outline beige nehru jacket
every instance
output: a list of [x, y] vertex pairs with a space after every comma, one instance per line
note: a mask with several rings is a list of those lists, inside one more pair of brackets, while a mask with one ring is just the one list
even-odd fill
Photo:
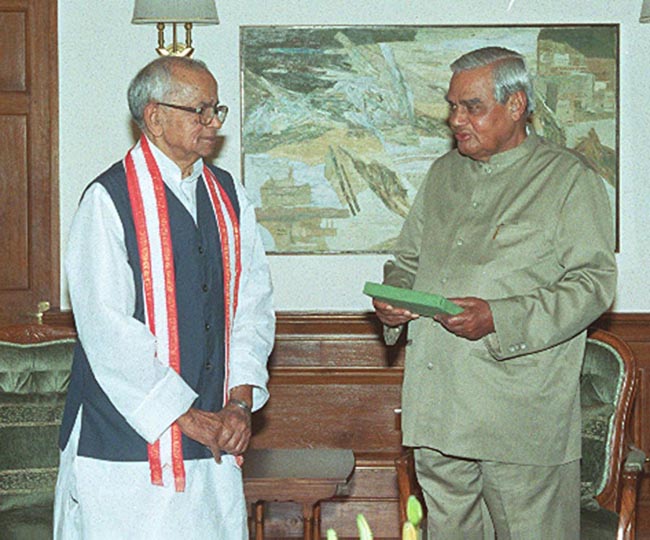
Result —
[[427, 317], [409, 323], [403, 398], [402, 430], [405, 445], [430, 447], [454, 456], [513, 463], [547, 465], [563, 463], [580, 457], [579, 376], [587, 326], [611, 305], [615, 291], [616, 273], [611, 213], [602, 180], [571, 151], [560, 148], [531, 132], [520, 146], [492, 157], [488, 163], [474, 161], [453, 150], [434, 162], [420, 189], [396, 245], [395, 259], [385, 264], [385, 283], [455, 297], [474, 296], [489, 300], [497, 332], [475, 342], [456, 337]]

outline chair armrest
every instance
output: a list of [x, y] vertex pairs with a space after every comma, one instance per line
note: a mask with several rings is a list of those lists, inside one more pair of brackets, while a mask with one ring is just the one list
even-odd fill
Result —
[[630, 450], [624, 462], [622, 475], [618, 531], [617, 532], [617, 540], [635, 540], [637, 495], [640, 481], [644, 468], [646, 457], [645, 453], [638, 448], [630, 445]]

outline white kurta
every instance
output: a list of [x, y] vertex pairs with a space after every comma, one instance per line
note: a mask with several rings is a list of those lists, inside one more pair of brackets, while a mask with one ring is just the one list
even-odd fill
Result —
[[[122, 225], [112, 199], [101, 184], [95, 183], [86, 192], [73, 221], [65, 264], [72, 306], [79, 335], [94, 375], [107, 396], [136, 432], [151, 443], [165, 433], [171, 424], [191, 406], [197, 395], [175, 371], [155, 360], [156, 340], [145, 324], [132, 317], [136, 298], [131, 268], [128, 262]], [[151, 485], [148, 462], [112, 462], [76, 456], [80, 422], [80, 413], [68, 443], [62, 454], [55, 503], [55, 539], [81, 538], [85, 539], [212, 539], [235, 540], [246, 537], [246, 515], [240, 471], [232, 457], [226, 455], [220, 465], [211, 459], [185, 461], [186, 488], [183, 493], [175, 493], [169, 456], [162, 456], [165, 487]], [[254, 212], [241, 184], [235, 181], [240, 210], [241, 254], [242, 269], [238, 305], [231, 337], [229, 389], [241, 385], [253, 385], [253, 410], [259, 409], [268, 400], [266, 363], [273, 344], [275, 320], [272, 303], [270, 275]], [[182, 180], [179, 168], [152, 144], [150, 144], [164, 181], [196, 220], [196, 185], [204, 166], [198, 160], [190, 177]]]

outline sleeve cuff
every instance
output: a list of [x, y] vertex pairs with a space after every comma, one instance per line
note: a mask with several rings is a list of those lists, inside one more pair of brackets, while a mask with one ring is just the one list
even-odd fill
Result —
[[486, 335], [484, 342], [488, 351], [493, 358], [498, 359], [502, 356], [499, 340], [497, 333], [493, 331], [493, 333]]
[[132, 416], [126, 420], [149, 444], [155, 442], [170, 425], [190, 408], [198, 396], [174, 370], [168, 369], [166, 375], [156, 384], [143, 401], [134, 411]]
[[521, 321], [526, 320], [526, 314], [522, 313], [522, 309], [515, 299], [507, 298], [506, 299], [494, 300], [489, 301], [490, 307], [493, 317], [495, 332], [487, 336], [485, 343], [488, 350], [493, 357], [498, 360], [505, 360], [523, 355], [528, 354], [530, 350], [530, 344], [526, 342], [521, 326]]
[[268, 378], [268, 373], [265, 362], [262, 364], [256, 359], [244, 353], [237, 354], [234, 349], [231, 353], [237, 360], [231, 364], [231, 370], [228, 382], [228, 391], [238, 386], [248, 385], [253, 387], [253, 397], [252, 410], [253, 412], [263, 407], [269, 399], [269, 393], [267, 388]]

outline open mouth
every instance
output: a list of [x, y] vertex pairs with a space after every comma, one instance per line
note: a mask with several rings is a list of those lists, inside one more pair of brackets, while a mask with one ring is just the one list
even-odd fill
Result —
[[471, 134], [464, 132], [458, 132], [454, 134], [455, 139], [459, 142], [465, 142], [471, 138]]

